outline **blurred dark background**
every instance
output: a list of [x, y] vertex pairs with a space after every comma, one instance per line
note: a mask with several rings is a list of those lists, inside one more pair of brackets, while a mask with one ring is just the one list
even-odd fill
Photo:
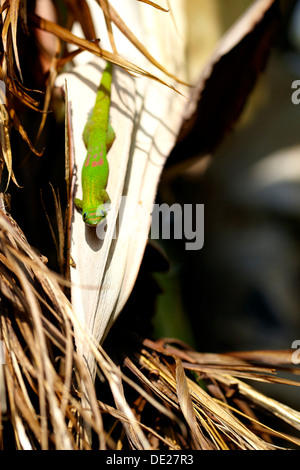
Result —
[[[294, 341], [300, 338], [300, 301], [299, 286], [300, 264], [300, 107], [291, 102], [293, 80], [300, 79], [300, 1], [291, 14], [285, 17], [281, 34], [272, 52], [264, 72], [259, 79], [233, 132], [224, 139], [210, 158], [203, 159], [170, 183], [160, 187], [160, 196], [171, 193], [174, 201], [205, 204], [205, 244], [201, 251], [185, 251], [182, 241], [160, 241], [170, 260], [171, 267], [168, 274], [158, 274], [156, 278], [162, 289], [157, 305], [156, 315], [154, 320], [157, 336], [180, 337], [200, 351], [224, 352], [234, 350], [289, 349]], [[215, 7], [220, 6], [218, 20], [225, 18], [219, 32], [228, 27], [229, 19], [222, 16], [221, 2], [215, 2]], [[299, 404], [296, 390], [291, 388], [291, 401]], [[234, 10], [231, 19], [240, 13]], [[197, 48], [193, 48], [193, 54], [197, 54]]]

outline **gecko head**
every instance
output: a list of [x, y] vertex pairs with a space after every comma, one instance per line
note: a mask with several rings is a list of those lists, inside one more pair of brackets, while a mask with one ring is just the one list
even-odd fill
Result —
[[90, 211], [86, 210], [86, 211], [82, 213], [82, 217], [84, 222], [88, 225], [94, 227], [95, 227], [105, 219], [107, 214], [103, 211], [101, 214], [97, 215], [94, 211]]
[[95, 227], [100, 223], [106, 218], [109, 207], [105, 207], [108, 205], [106, 204], [100, 204], [97, 209], [87, 209], [82, 211], [82, 217], [84, 222], [88, 225], [92, 227]]

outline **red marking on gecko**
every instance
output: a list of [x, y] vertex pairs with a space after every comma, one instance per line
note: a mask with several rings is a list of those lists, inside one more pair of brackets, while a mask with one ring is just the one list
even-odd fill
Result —
[[92, 165], [92, 167], [98, 166], [102, 166], [103, 164], [103, 157], [102, 159], [101, 157], [99, 161], [93, 161], [91, 165]]
[[[103, 158], [100, 157], [103, 157], [103, 150], [99, 151], [101, 152], [96, 153], [92, 156], [90, 151], [88, 152], [84, 166], [87, 167], [90, 165], [93, 167], [98, 166], [102, 166], [103, 164]], [[93, 160], [91, 163], [91, 159]]]
[[90, 160], [90, 156], [91, 158], [90, 152], [87, 156], [85, 164], [86, 167], [89, 166]]

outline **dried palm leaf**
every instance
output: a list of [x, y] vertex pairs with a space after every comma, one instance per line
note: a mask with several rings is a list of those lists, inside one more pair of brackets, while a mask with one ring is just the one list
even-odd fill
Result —
[[[107, 220], [107, 230], [104, 237], [100, 229], [92, 232], [85, 228], [80, 215], [75, 211], [72, 232], [71, 254], [77, 269], [71, 269], [72, 291], [72, 302], [77, 315], [88, 330], [99, 342], [103, 341], [110, 327], [121, 311], [131, 291], [138, 272], [148, 235], [152, 207], [156, 193], [157, 184], [167, 156], [174, 143], [180, 123], [180, 112], [185, 102], [183, 97], [173, 91], [174, 87], [164, 87], [152, 81], [134, 77], [115, 67], [113, 81], [111, 117], [117, 136], [109, 155], [110, 163], [110, 176], [108, 188], [113, 204], [112, 209]], [[56, 83], [63, 85], [63, 80], [67, 80], [69, 94], [68, 98], [72, 106], [72, 124], [77, 175], [76, 185], [80, 188], [80, 171], [85, 155], [82, 133], [84, 123], [95, 99], [95, 92], [101, 76], [102, 63], [95, 61], [76, 67], [75, 72], [62, 75]], [[154, 47], [161, 52], [160, 62], [167, 64], [170, 69], [177, 70], [184, 67], [184, 42], [179, 39], [172, 20], [167, 21], [161, 12], [153, 9], [145, 14], [145, 7], [130, 1], [126, 13], [129, 17], [138, 13], [143, 21], [140, 26], [142, 31], [149, 21], [157, 25], [157, 32], [151, 40], [148, 48]], [[78, 336], [77, 344], [82, 354], [86, 359], [94, 377], [95, 373], [94, 357], [88, 350], [88, 345]], [[127, 62], [107, 52], [102, 50], [101, 55], [119, 65], [123, 65]], [[159, 33], [163, 28], [167, 28], [172, 41], [167, 44]], [[176, 62], [167, 62], [170, 53], [169, 48], [173, 49], [176, 43]], [[182, 2], [178, 1], [174, 6], [174, 11], [182, 18]], [[122, 53], [122, 46], [128, 53], [128, 44], [121, 42], [116, 44]], [[97, 50], [97, 45], [89, 43], [92, 51]], [[77, 45], [85, 40], [76, 39]], [[100, 13], [99, 7], [94, 16]], [[101, 22], [96, 26], [101, 29]], [[89, 269], [92, 264], [93, 272]]]
[[162, 11], [166, 12], [170, 11], [166, 9], [156, 3], [149, 0], [137, 0], [147, 4], [152, 6]]
[[165, 85], [169, 87], [175, 91], [179, 92], [174, 86], [151, 73], [119, 56], [101, 48], [93, 42], [90, 42], [73, 34], [69, 31], [57, 24], [40, 17], [32, 13], [29, 17], [32, 23], [42, 30], [53, 33], [57, 37], [68, 43], [79, 47], [83, 50], [90, 52], [125, 69], [146, 77]]
[[[264, 395], [237, 378], [239, 370], [243, 371], [248, 367], [247, 379], [257, 380], [257, 368], [246, 360], [237, 360], [225, 354], [203, 354], [194, 352], [186, 346], [175, 340], [167, 340], [155, 343], [145, 340], [133, 358], [127, 357], [124, 364], [131, 370], [146, 387], [148, 393], [152, 392], [175, 410], [181, 410], [193, 442], [192, 447], [206, 449], [251, 449], [262, 450], [278, 448], [285, 441], [289, 445], [299, 447], [300, 441], [297, 436], [283, 432], [279, 429], [271, 429], [263, 420], [263, 414], [261, 420], [257, 417], [263, 409], [267, 418], [269, 412], [293, 428], [299, 431], [300, 421], [300, 414], [295, 410], [271, 398]], [[267, 382], [269, 377], [264, 372], [268, 364], [264, 364], [258, 368], [261, 372], [260, 377], [264, 377]], [[277, 378], [279, 383], [292, 384], [299, 387], [299, 382], [286, 380]], [[291, 363], [292, 356], [290, 352], [289, 369], [294, 374], [298, 369]], [[226, 364], [227, 369], [223, 370], [210, 368], [212, 364], [220, 366]], [[276, 374], [275, 370], [268, 369], [268, 374]], [[147, 370], [151, 380], [145, 380]], [[257, 357], [259, 352], [253, 351], [253, 355]], [[194, 371], [193, 376], [187, 371]]]
[[[85, 436], [82, 432], [82, 419], [86, 429], [90, 428], [97, 433], [101, 448], [106, 448], [106, 440], [99, 407], [91, 377], [86, 365], [74, 349], [74, 335], [72, 325], [80, 326], [59, 283], [62, 279], [50, 272], [44, 263], [28, 244], [22, 232], [11, 219], [1, 211], [0, 224], [0, 245], [1, 259], [0, 263], [1, 291], [14, 309], [14, 319], [7, 315], [5, 306], [1, 311], [1, 336], [5, 357], [5, 365], [4, 369], [8, 403], [0, 401], [1, 417], [9, 408], [10, 418], [14, 430], [16, 446], [20, 449], [52, 448], [59, 449], [72, 449], [89, 446]], [[127, 423], [135, 434], [141, 448], [150, 448], [124, 397], [121, 384], [122, 376], [117, 368], [103, 351], [90, 338], [86, 336], [101, 372], [107, 379], [123, 420]], [[86, 410], [80, 402], [80, 396], [86, 396], [90, 407]], [[56, 349], [61, 353], [57, 356], [61, 366], [57, 369], [52, 357], [57, 354]], [[1, 398], [5, 391], [1, 382]]]

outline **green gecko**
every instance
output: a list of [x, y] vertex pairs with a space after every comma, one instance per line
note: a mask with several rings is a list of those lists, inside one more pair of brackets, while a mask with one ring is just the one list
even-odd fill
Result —
[[111, 99], [112, 64], [107, 62], [97, 93], [95, 105], [91, 115], [86, 124], [83, 133], [83, 138], [87, 151], [87, 155], [83, 164], [81, 176], [82, 186], [82, 200], [75, 199], [75, 206], [82, 214], [83, 221], [88, 225], [94, 227], [106, 217], [107, 213], [107, 206], [111, 202], [108, 194], [106, 190], [109, 168], [107, 158], [107, 154], [113, 143], [115, 138], [115, 134], [113, 129], [109, 122], [109, 114]]

